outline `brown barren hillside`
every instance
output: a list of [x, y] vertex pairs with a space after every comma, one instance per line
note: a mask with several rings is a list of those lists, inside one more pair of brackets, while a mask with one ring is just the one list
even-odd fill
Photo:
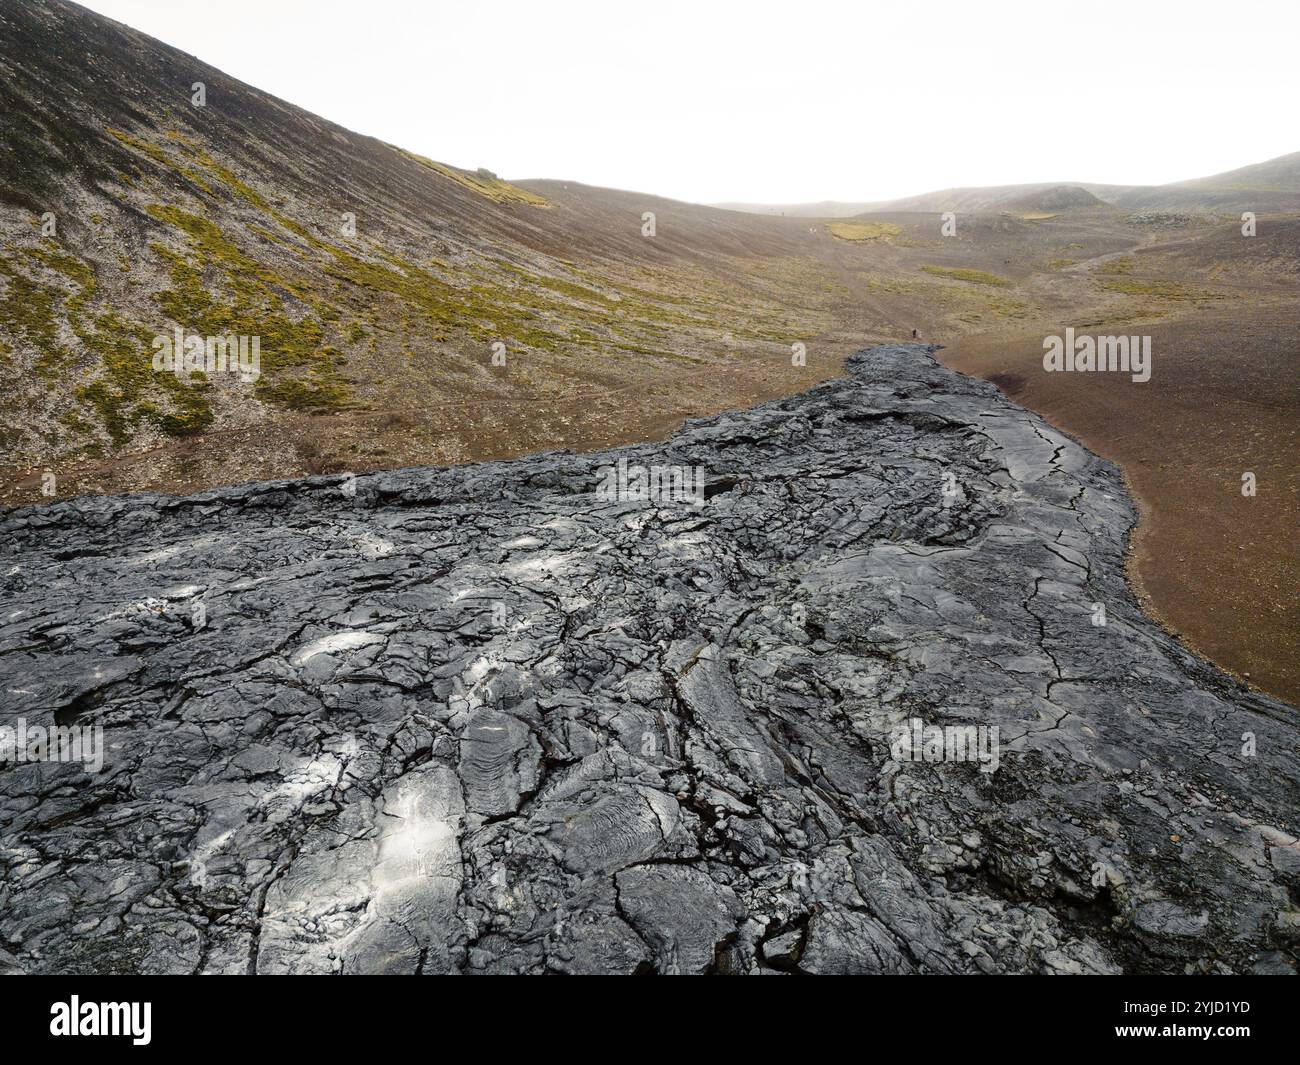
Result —
[[[1028, 322], [1018, 333], [1001, 330], [956, 338], [942, 356], [949, 366], [992, 380], [1010, 396], [1122, 465], [1142, 511], [1131, 568], [1156, 615], [1202, 653], [1268, 690], [1300, 703], [1300, 542], [1296, 535], [1300, 501], [1300, 372], [1300, 317], [1295, 276], [1300, 260], [1300, 219], [1266, 219], [1255, 238], [1244, 238], [1237, 226], [1222, 226], [1068, 271], [1054, 282], [1062, 302], [1060, 316]], [[1150, 335], [1153, 376], [1144, 385], [1118, 373], [1044, 373], [1043, 338], [1069, 326], [1094, 335]], [[1246, 475], [1254, 474], [1254, 494], [1243, 494]]]

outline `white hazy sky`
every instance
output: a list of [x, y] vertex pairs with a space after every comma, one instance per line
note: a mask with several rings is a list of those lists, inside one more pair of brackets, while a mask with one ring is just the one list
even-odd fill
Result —
[[800, 0], [793, 2], [518, 0], [86, 0], [86, 5], [199, 57], [235, 77], [352, 129], [455, 165], [489, 168], [508, 178], [561, 178], [703, 202], [870, 201], [954, 186], [1061, 180], [1151, 184], [1207, 175], [1300, 149], [1295, 106], [1300, 97], [1300, 5], [1293, 0], [1023, 2], [903, 0]]

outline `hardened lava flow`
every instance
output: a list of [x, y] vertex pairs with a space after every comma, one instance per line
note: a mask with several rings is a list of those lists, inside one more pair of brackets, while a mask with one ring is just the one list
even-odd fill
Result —
[[[251, 484], [189, 496], [97, 497], [3, 513], [2, 725], [103, 732], [102, 766], [7, 757], [0, 769], [0, 964], [15, 972], [456, 972], [1294, 972], [1300, 931], [1300, 737], [1293, 708], [1254, 693], [1193, 656], [1141, 614], [1124, 580], [1124, 546], [1135, 516], [1115, 469], [984, 384], [945, 370], [923, 346], [885, 346], [854, 354], [846, 376], [790, 398], [686, 425], [670, 441], [590, 454], [549, 453], [509, 462]], [[616, 464], [704, 470], [704, 504], [612, 498], [595, 490]], [[928, 760], [898, 736], [978, 729], [980, 758]]]

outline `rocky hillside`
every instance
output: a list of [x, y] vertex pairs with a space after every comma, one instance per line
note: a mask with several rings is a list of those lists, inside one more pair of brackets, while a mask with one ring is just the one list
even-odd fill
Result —
[[[1300, 934], [1300, 735], [1293, 709], [1248, 691], [1191, 656], [1143, 617], [1124, 582], [1123, 553], [1134, 515], [1116, 470], [985, 385], [943, 369], [923, 347], [883, 347], [853, 356], [847, 377], [754, 409], [690, 423], [669, 441], [586, 455], [550, 453], [510, 462], [256, 484], [195, 495], [98, 498], [5, 512], [0, 520], [5, 606], [0, 651], [7, 723], [104, 729], [103, 768], [10, 760], [0, 771], [0, 961], [13, 972], [1294, 972]], [[691, 500], [637, 499], [619, 488], [674, 469]]]
[[[818, 378], [791, 366], [792, 345], [835, 330], [833, 275], [807, 257], [815, 241], [805, 226], [557, 182], [521, 189], [486, 171], [454, 168], [340, 127], [251, 88], [160, 42], [61, 0], [2, 0], [0, 9], [0, 361], [0, 471], [7, 479], [53, 472], [61, 496], [77, 491], [231, 483], [262, 476], [464, 460], [475, 455], [524, 451], [560, 440], [589, 443], [618, 436], [629, 416], [607, 397], [660, 391], [684, 393], [707, 405], [718, 382], [749, 375], [771, 394], [796, 390]], [[155, 338], [176, 336], [260, 338], [257, 374], [216, 370], [157, 372]], [[829, 340], [832, 351], [810, 353], [825, 377], [851, 348]], [[659, 403], [666, 424], [690, 412], [689, 400]]]

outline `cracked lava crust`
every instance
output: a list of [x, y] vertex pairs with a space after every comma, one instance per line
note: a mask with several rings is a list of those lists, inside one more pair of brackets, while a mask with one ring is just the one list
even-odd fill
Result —
[[[754, 409], [689, 423], [667, 443], [465, 466], [251, 484], [194, 495], [91, 498], [2, 514], [1, 723], [103, 725], [104, 770], [57, 762], [0, 764], [0, 968], [31, 972], [933, 972], [1294, 971], [1298, 945], [1300, 766], [1295, 710], [1246, 689], [1188, 653], [1140, 612], [1125, 583], [1122, 558], [1134, 514], [1115, 469], [984, 384], [947, 371], [921, 346], [883, 346], [852, 356], [847, 377]], [[598, 501], [600, 470], [620, 460], [706, 468], [705, 506]], [[893, 759], [894, 729], [910, 719], [999, 728], [999, 767]]]

